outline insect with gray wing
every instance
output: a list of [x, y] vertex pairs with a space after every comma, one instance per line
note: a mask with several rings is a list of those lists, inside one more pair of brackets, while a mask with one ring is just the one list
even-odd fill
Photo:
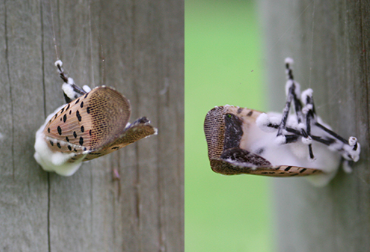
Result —
[[[250, 109], [227, 105], [214, 108], [207, 113], [204, 124], [204, 129], [208, 146], [208, 155], [212, 170], [216, 172], [228, 175], [241, 174], [250, 174], [280, 177], [313, 175], [306, 178], [316, 186], [325, 186], [334, 176], [342, 162], [344, 171], [348, 173], [352, 171], [350, 165], [359, 160], [360, 148], [357, 138], [352, 136], [347, 140], [337, 134], [316, 115], [312, 89], [307, 89], [300, 94], [300, 85], [294, 80], [291, 65], [294, 61], [288, 57], [285, 61], [287, 77], [286, 90], [286, 103], [282, 113], [269, 112], [265, 113]], [[292, 104], [294, 108], [294, 113], [290, 113]]]
[[42, 167], [45, 171], [54, 171], [60, 175], [69, 176], [75, 173], [81, 165], [82, 161], [90, 160], [110, 153], [148, 136], [157, 134], [157, 129], [152, 126], [147, 118], [143, 117], [130, 124], [129, 120], [131, 112], [130, 102], [127, 98], [114, 89], [105, 86], [97, 87], [92, 90], [86, 85], [82, 88], [76, 85], [72, 78], [66, 76], [62, 67], [62, 63], [59, 59], [55, 64], [62, 80], [64, 81], [62, 87], [67, 104], [63, 105], [47, 117], [45, 122], [36, 133], [35, 152], [34, 156], [36, 160]]

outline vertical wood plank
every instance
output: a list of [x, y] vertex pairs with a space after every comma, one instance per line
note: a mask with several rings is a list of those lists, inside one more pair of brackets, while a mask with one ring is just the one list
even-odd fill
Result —
[[1, 65], [0, 69], [1, 73], [0, 111], [1, 115], [0, 126], [1, 137], [0, 142], [0, 168], [1, 172], [0, 179], [0, 251], [44, 251], [48, 250], [47, 233], [47, 175], [38, 168], [33, 157], [34, 132], [44, 118], [43, 103], [43, 90], [41, 42], [40, 3], [36, 1], [2, 1], [0, 5], [1, 15], [0, 41], [2, 49], [0, 55]]
[[293, 67], [295, 78], [301, 85], [301, 89], [312, 88], [318, 114], [337, 132], [346, 138], [352, 135], [357, 137], [362, 146], [361, 159], [355, 166], [352, 174], [345, 174], [341, 169], [330, 184], [323, 188], [315, 188], [302, 179], [278, 179], [274, 181], [277, 226], [277, 240], [279, 251], [367, 251], [370, 246], [368, 236], [370, 229], [370, 204], [368, 200], [370, 196], [369, 149], [369, 83], [368, 79], [369, 69], [369, 6], [368, 2], [354, 1], [303, 1], [287, 0], [278, 2], [266, 0], [261, 3], [266, 43], [266, 57], [271, 107], [282, 107], [284, 103], [284, 57], [294, 57], [296, 63]]

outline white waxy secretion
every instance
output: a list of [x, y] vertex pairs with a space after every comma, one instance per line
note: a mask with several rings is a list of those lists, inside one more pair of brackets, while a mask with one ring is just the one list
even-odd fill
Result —
[[46, 125], [49, 121], [64, 105], [56, 110], [47, 117], [45, 123], [40, 127], [36, 133], [36, 139], [34, 147], [35, 147], [35, 152], [34, 157], [39, 164], [41, 165], [44, 170], [52, 172], [56, 172], [57, 174], [65, 176], [69, 176], [75, 173], [81, 165], [83, 160], [84, 156], [72, 163], [66, 162], [75, 155], [72, 153], [67, 153], [55, 152], [50, 149], [46, 141], [45, 142], [46, 137], [43, 132]]

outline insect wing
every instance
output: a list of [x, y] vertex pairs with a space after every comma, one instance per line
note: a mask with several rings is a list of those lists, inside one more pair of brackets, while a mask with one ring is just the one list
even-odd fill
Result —
[[93, 159], [110, 153], [137, 141], [141, 139], [157, 133], [157, 129], [152, 126], [147, 118], [144, 117], [137, 120], [126, 128], [121, 135], [117, 136], [116, 140], [100, 149], [90, 153], [84, 158], [84, 161]]
[[259, 155], [240, 146], [248, 146], [248, 138], [252, 138], [257, 136], [252, 135], [252, 128], [256, 127], [256, 119], [262, 112], [233, 106], [221, 106], [214, 108], [207, 113], [204, 124], [204, 129], [208, 147], [208, 156], [210, 161], [211, 167], [213, 171], [227, 175], [244, 174], [242, 173], [269, 176], [281, 177], [294, 176], [304, 176], [312, 174], [318, 174], [322, 171], [315, 169], [284, 165], [273, 165], [267, 160]]
[[73, 162], [73, 159], [77, 159], [82, 155], [98, 150], [108, 145], [116, 140], [117, 136], [120, 136], [124, 131], [130, 116], [130, 103], [125, 97], [115, 90], [107, 87], [99, 87], [94, 89], [90, 92], [76, 99], [65, 106], [49, 121], [44, 130], [45, 136], [50, 149], [67, 153], [70, 152], [76, 152], [76, 157], [69, 161]]

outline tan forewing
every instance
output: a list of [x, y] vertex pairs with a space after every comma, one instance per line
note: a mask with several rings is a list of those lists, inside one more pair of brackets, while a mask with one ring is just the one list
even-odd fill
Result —
[[67, 152], [74, 152], [78, 155], [74, 158], [78, 158], [80, 154], [94, 151], [116, 140], [116, 137], [122, 134], [129, 120], [130, 114], [130, 105], [128, 100], [118, 92], [113, 89], [106, 87], [98, 87], [89, 92], [66, 105], [51, 119], [44, 129], [44, 133], [48, 141], [47, 141], [50, 148], [55, 151]]

